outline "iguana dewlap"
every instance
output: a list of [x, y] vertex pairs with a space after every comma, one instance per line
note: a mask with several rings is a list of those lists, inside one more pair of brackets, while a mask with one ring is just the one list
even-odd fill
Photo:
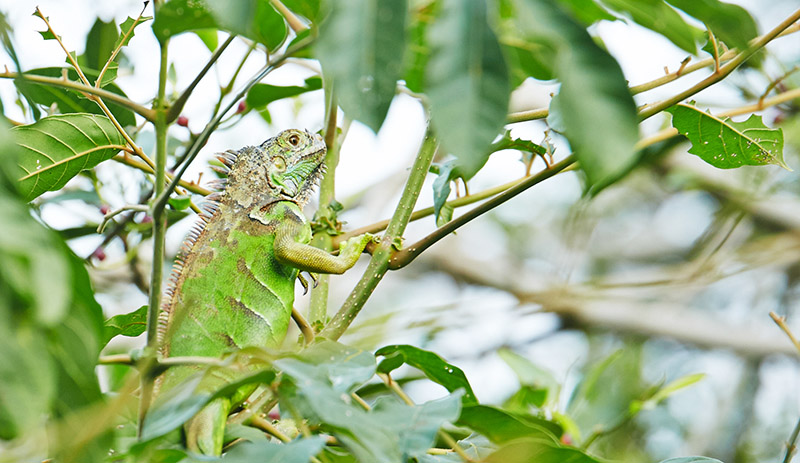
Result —
[[[216, 169], [228, 176], [211, 186], [217, 191], [207, 198], [208, 202], [198, 224], [188, 237], [176, 262], [159, 321], [160, 350], [163, 357], [192, 356], [219, 357], [236, 349], [249, 346], [278, 347], [285, 336], [291, 316], [296, 278], [300, 270], [321, 273], [342, 273], [354, 264], [371, 237], [364, 235], [351, 239], [342, 245], [339, 255], [335, 256], [309, 245], [311, 230], [302, 212], [314, 186], [324, 171], [325, 144], [320, 136], [299, 130], [287, 130], [257, 146], [227, 152], [218, 157], [225, 167]], [[231, 404], [221, 399], [211, 403], [186, 425], [187, 445], [193, 451], [211, 454], [221, 453], [225, 420]], [[159, 393], [174, 387], [202, 368], [182, 366], [170, 368], [156, 381]], [[230, 378], [204, 378], [203, 388], [213, 390]]]

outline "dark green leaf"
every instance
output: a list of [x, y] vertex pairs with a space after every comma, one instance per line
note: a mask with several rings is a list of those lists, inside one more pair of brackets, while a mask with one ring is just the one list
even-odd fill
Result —
[[434, 204], [434, 217], [437, 222], [437, 226], [441, 226], [438, 223], [441, 211], [444, 206], [451, 191], [450, 182], [460, 177], [460, 171], [458, 166], [455, 161], [449, 161], [440, 166], [437, 178], [434, 181], [432, 186], [433, 190]]
[[38, 31], [44, 40], [56, 40], [56, 38], [61, 39], [61, 35], [57, 37], [54, 33], [49, 30], [45, 30], [47, 31]]
[[561, 4], [567, 7], [572, 16], [583, 24], [587, 26], [601, 20], [608, 20], [612, 21], [617, 19], [594, 1], [596, 0], [561, 0]]
[[428, 40], [431, 47], [431, 56], [428, 64], [426, 89], [430, 100], [432, 122], [444, 148], [456, 156], [465, 176], [471, 177], [484, 165], [488, 157], [487, 148], [502, 128], [507, 114], [510, 87], [508, 70], [498, 41], [487, 20], [486, 2], [480, 0], [444, 0], [438, 19], [430, 25]]
[[378, 366], [378, 371], [387, 374], [404, 364], [412, 366], [423, 372], [428, 378], [444, 387], [449, 391], [453, 392], [459, 389], [463, 389], [465, 393], [462, 399], [464, 405], [476, 404], [477, 400], [467, 379], [462, 370], [455, 366], [446, 362], [437, 354], [409, 345], [390, 345], [377, 350], [375, 355], [385, 357]]
[[231, 32], [235, 34], [242, 35], [265, 45], [271, 50], [277, 49], [284, 41], [288, 34], [288, 30], [284, 18], [273, 8], [268, 0], [231, 0], [223, 2], [208, 0], [207, 4], [210, 11], [220, 28]]
[[84, 55], [78, 59], [83, 69], [87, 67], [97, 71], [101, 70], [111, 56], [117, 40], [119, 36], [119, 32], [116, 25], [113, 21], [106, 23], [98, 17], [89, 32], [87, 37]]
[[107, 117], [90, 114], [66, 114], [46, 117], [31, 125], [15, 127], [12, 131], [17, 142], [23, 149], [19, 162], [18, 178], [20, 190], [28, 201], [47, 191], [54, 191], [60, 189], [73, 177], [83, 170], [91, 168], [115, 155], [126, 142]]
[[702, 36], [702, 32], [686, 23], [679, 14], [662, 0], [603, 0], [604, 4], [611, 9], [629, 17], [638, 24], [662, 35], [682, 49], [692, 54], [697, 54], [696, 40]]
[[599, 461], [576, 448], [564, 447], [554, 443], [538, 439], [523, 439], [508, 443], [497, 450], [484, 460], [487, 463], [528, 463], [532, 462], [541, 463], [599, 463]]
[[509, 40], [501, 36], [501, 41], [503, 45], [503, 50], [508, 61], [511, 74], [512, 86], [516, 87], [529, 77], [540, 80], [550, 80], [554, 78], [552, 66], [554, 61], [553, 54], [551, 49], [533, 41], [524, 41], [517, 37]]
[[317, 90], [322, 88], [322, 80], [318, 77], [312, 77], [305, 80], [305, 86], [278, 86], [267, 84], [257, 84], [252, 87], [248, 93], [246, 99], [247, 107], [259, 110], [266, 107], [270, 103], [274, 101], [299, 95], [311, 91]]
[[321, 436], [314, 436], [299, 439], [283, 444], [264, 442], [247, 442], [238, 444], [226, 453], [222, 461], [228, 463], [249, 463], [257, 461], [261, 463], [306, 463], [320, 452], [325, 445], [325, 439]]
[[672, 5], [706, 24], [717, 37], [729, 45], [742, 49], [747, 48], [749, 41], [759, 34], [754, 20], [746, 10], [739, 6], [717, 0], [666, 0]]
[[427, 32], [429, 25], [434, 19], [439, 2], [431, 2], [416, 9], [412, 10], [410, 17], [410, 24], [408, 30], [408, 41], [407, 50], [405, 54], [404, 71], [403, 78], [408, 89], [414, 92], [421, 93], [425, 91], [425, 72], [430, 54], [430, 48], [427, 41]]
[[790, 170], [783, 160], [783, 133], [781, 129], [770, 129], [764, 125], [760, 116], [752, 115], [744, 122], [734, 122], [727, 118], [720, 119], [691, 105], [678, 104], [666, 110], [673, 115], [672, 125], [692, 142], [689, 152], [698, 156], [706, 162], [718, 168], [727, 169], [750, 165], [761, 165], [774, 164]]
[[331, 14], [321, 26], [320, 37], [315, 49], [325, 75], [332, 78], [343, 110], [348, 117], [361, 121], [377, 133], [383, 123], [396, 90], [397, 80], [401, 77], [405, 44], [405, 31], [407, 11], [407, 0], [382, 1], [378, 0], [355, 0], [344, 2], [333, 2]]
[[573, 148], [581, 166], [587, 176], [589, 191], [596, 192], [622, 176], [639, 160], [634, 146], [638, 139], [638, 121], [634, 102], [629, 92], [625, 78], [617, 62], [594, 42], [585, 29], [572, 20], [552, 2], [544, 0], [518, 0], [518, 18], [520, 27], [529, 35], [550, 42], [557, 52], [555, 66], [562, 85], [556, 100], [557, 106], [551, 105], [551, 114], [557, 113], [563, 121], [565, 135]]
[[283, 4], [293, 12], [304, 17], [316, 25], [319, 21], [325, 10], [320, 6], [320, 0], [283, 0]]
[[[54, 86], [39, 84], [23, 78], [18, 78], [14, 80], [17, 88], [29, 101], [49, 108], [55, 103], [62, 114], [84, 112], [99, 114], [104, 114], [97, 104], [85, 98], [77, 92]], [[107, 106], [122, 126], [127, 127], [136, 125], [136, 120], [133, 111], [112, 102], [106, 102]], [[66, 69], [67, 78], [73, 81], [78, 81], [78, 76], [75, 70], [55, 67], [30, 70], [25, 73], [29, 74], [59, 78]], [[124, 96], [124, 92], [116, 85], [112, 83], [105, 86], [105, 90]], [[91, 82], [95, 81], [98, 76], [99, 72], [91, 69], [85, 69], [84, 73]], [[104, 76], [104, 81], [108, 80]]]
[[146, 319], [148, 306], [145, 305], [134, 311], [126, 314], [116, 315], [106, 320], [104, 326], [104, 336], [103, 345], [107, 344], [112, 338], [118, 335], [133, 337], [138, 336], [146, 330]]
[[205, 2], [192, 0], [172, 0], [168, 2], [158, 2], [158, 7], [156, 17], [152, 25], [153, 31], [157, 39], [162, 43], [168, 38], [183, 32], [207, 29], [216, 29], [218, 26], [217, 22], [207, 6]]
[[485, 436], [495, 443], [502, 443], [522, 437], [536, 437], [555, 443], [564, 431], [555, 423], [528, 415], [514, 414], [491, 406], [481, 405], [470, 405], [463, 408], [459, 419], [456, 424], [469, 428]]

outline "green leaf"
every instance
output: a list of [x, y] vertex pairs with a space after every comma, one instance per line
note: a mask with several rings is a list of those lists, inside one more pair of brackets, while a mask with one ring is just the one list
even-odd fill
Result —
[[201, 29], [199, 30], [195, 30], [194, 32], [201, 40], [208, 49], [213, 52], [217, 49], [219, 43], [218, 38], [218, 31], [215, 29]]
[[553, 3], [546, 0], [517, 0], [519, 25], [527, 35], [549, 42], [556, 51], [555, 71], [562, 84], [558, 95], [551, 105], [551, 114], [557, 114], [563, 121], [565, 135], [569, 141], [587, 177], [588, 190], [594, 193], [621, 177], [639, 160], [634, 146], [638, 139], [638, 121], [634, 102], [629, 92], [625, 78], [617, 62], [605, 51], [598, 46], [584, 28], [576, 23]]
[[542, 463], [599, 463], [599, 461], [583, 452], [575, 448], [561, 446], [557, 444], [538, 439], [521, 439], [507, 444], [501, 447], [484, 460], [487, 463], [527, 463], [531, 462]]
[[498, 354], [503, 361], [516, 373], [519, 380], [522, 385], [544, 390], [547, 398], [546, 402], [552, 402], [556, 400], [560, 386], [550, 372], [536, 365], [529, 360], [519, 355], [508, 349], [499, 349]]
[[456, 156], [463, 174], [469, 178], [475, 174], [485, 163], [488, 157], [487, 148], [501, 130], [506, 117], [510, 90], [509, 75], [498, 40], [487, 21], [486, 3], [481, 0], [444, 0], [437, 21], [430, 24], [428, 39], [432, 51], [427, 70], [427, 90], [430, 101], [432, 122], [444, 148]]
[[665, 110], [673, 115], [672, 125], [692, 142], [692, 147], [688, 150], [713, 166], [724, 169], [736, 168], [745, 165], [762, 165], [773, 164], [791, 170], [785, 163], [783, 157], [783, 133], [781, 129], [770, 129], [763, 124], [761, 116], [752, 115], [744, 122], [734, 122], [727, 118], [720, 119], [691, 105], [679, 104]]
[[256, 84], [251, 88], [246, 97], [247, 107], [258, 110], [264, 108], [273, 101], [296, 96], [311, 91], [317, 90], [322, 88], [322, 80], [318, 77], [311, 77], [305, 80], [305, 86], [278, 86], [267, 84]]
[[489, 405], [476, 405], [463, 406], [457, 425], [466, 427], [485, 436], [495, 443], [502, 443], [524, 437], [536, 437], [556, 443], [563, 432], [560, 426], [544, 419], [522, 414], [514, 414]]
[[33, 124], [15, 127], [12, 131], [19, 146], [24, 149], [19, 161], [18, 178], [20, 190], [28, 201], [47, 191], [54, 191], [60, 189], [73, 177], [83, 170], [91, 168], [115, 155], [125, 141], [107, 117], [90, 114], [65, 114], [46, 117]]
[[502, 408], [513, 413], [530, 413], [531, 408], [539, 409], [543, 407], [548, 398], [549, 394], [547, 389], [527, 385], [523, 385], [503, 403]]
[[436, 14], [439, 2], [431, 2], [416, 9], [412, 9], [409, 20], [408, 35], [408, 43], [406, 49], [404, 65], [403, 78], [406, 86], [410, 91], [421, 93], [425, 91], [425, 73], [430, 53], [430, 48], [427, 39], [427, 31]]
[[304, 17], [316, 25], [321, 18], [324, 12], [319, 0], [283, 0], [283, 4], [291, 11]]
[[501, 37], [504, 54], [508, 61], [511, 74], [512, 86], [516, 87], [529, 77], [539, 80], [550, 80], [555, 77], [552, 66], [554, 59], [551, 49], [533, 41], [526, 41], [516, 37], [509, 39]]
[[420, 370], [431, 380], [441, 385], [451, 392], [461, 389], [465, 391], [462, 401], [464, 405], [477, 404], [477, 400], [466, 377], [461, 369], [444, 361], [441, 357], [434, 353], [409, 345], [392, 345], [383, 347], [376, 351], [375, 355], [385, 357], [378, 366], [378, 371], [387, 374], [403, 365], [407, 364]]
[[748, 47], [748, 42], [759, 34], [753, 18], [745, 9], [739, 6], [717, 0], [665, 0], [670, 4], [707, 25], [718, 38], [730, 45], [743, 50]]
[[146, 319], [148, 306], [145, 305], [134, 311], [126, 314], [116, 315], [106, 320], [104, 324], [104, 336], [103, 345], [107, 344], [112, 338], [118, 335], [133, 337], [138, 336], [146, 330]]
[[405, 33], [407, 10], [407, 0], [382, 1], [378, 0], [354, 0], [345, 2], [332, 2], [332, 12], [321, 27], [319, 40], [315, 49], [325, 75], [332, 78], [343, 110], [351, 118], [361, 121], [376, 132], [380, 129], [388, 111], [396, 90], [397, 80], [401, 77], [405, 44]]
[[153, 31], [157, 39], [162, 43], [170, 37], [174, 36], [187, 31], [193, 31], [207, 29], [218, 29], [218, 24], [205, 2], [193, 0], [171, 0], [168, 2], [158, 2], [158, 7], [156, 16], [152, 26]]
[[288, 36], [288, 30], [284, 18], [273, 8], [268, 0], [231, 0], [223, 2], [211, 0], [207, 0], [208, 7], [220, 28], [252, 39], [267, 46], [269, 50], [276, 50]]
[[116, 25], [113, 21], [107, 23], [97, 18], [94, 23], [87, 36], [84, 54], [78, 59], [83, 69], [88, 68], [98, 71], [101, 70], [113, 52], [115, 44], [119, 36], [119, 32]]
[[561, 4], [568, 8], [573, 17], [585, 25], [588, 26], [602, 20], [614, 21], [616, 18], [599, 5], [593, 0], [561, 0]]
[[176, 210], [181, 211], [185, 210], [191, 206], [191, 195], [179, 195], [175, 196], [172, 196], [167, 200], [172, 209]]
[[702, 373], [683, 376], [659, 388], [651, 397], [644, 401], [639, 401], [632, 403], [631, 411], [636, 412], [642, 409], [651, 409], [655, 407], [660, 403], [678, 391], [694, 384], [703, 379], [706, 376]]
[[374, 357], [367, 352], [330, 341], [322, 341], [311, 346], [298, 355], [276, 360], [274, 364], [276, 368], [298, 381], [304, 381], [326, 383], [332, 384], [337, 392], [349, 392], [374, 376], [376, 366]]
[[638, 24], [664, 36], [680, 48], [692, 54], [697, 54], [696, 39], [702, 36], [702, 32], [686, 23], [679, 14], [662, 0], [602, 0], [605, 5], [615, 11], [629, 17]]
[[248, 442], [237, 444], [225, 453], [224, 462], [229, 463], [250, 463], [256, 461], [260, 463], [306, 463], [323, 449], [325, 445], [325, 439], [321, 436], [313, 436], [306, 438], [302, 438], [283, 444], [267, 442]]
[[152, 17], [141, 17], [138, 21], [134, 18], [128, 17], [124, 22], [120, 24], [120, 30], [119, 35], [114, 45], [114, 48], [126, 46], [135, 35], [135, 28], [152, 19]]
[[720, 461], [720, 460], [708, 457], [702, 456], [689, 456], [685, 457], [680, 457], [663, 460], [659, 463], [724, 463]]
[[[58, 87], [39, 84], [21, 77], [14, 80], [17, 88], [24, 96], [34, 103], [50, 108], [55, 103], [62, 114], [82, 112], [97, 114], [104, 114], [97, 104], [87, 99], [77, 92]], [[135, 114], [129, 109], [112, 102], [106, 102], [108, 108], [123, 127], [136, 126]], [[75, 70], [71, 68], [50, 67], [31, 70], [24, 73], [35, 75], [60, 78], [65, 70], [69, 80], [78, 81], [78, 76]], [[99, 71], [85, 68], [84, 73], [92, 83], [98, 78]], [[105, 89], [122, 96], [126, 96], [124, 92], [116, 85], [112, 83], [105, 86]], [[108, 77], [104, 77], [105, 82]]]

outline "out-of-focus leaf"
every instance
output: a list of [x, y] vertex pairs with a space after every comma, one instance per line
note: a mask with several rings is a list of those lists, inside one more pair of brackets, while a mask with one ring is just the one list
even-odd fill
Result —
[[247, 442], [238, 444], [226, 453], [222, 461], [229, 463], [249, 463], [257, 461], [261, 463], [306, 463], [320, 452], [325, 445], [325, 439], [321, 436], [306, 437], [282, 444], [267, 442]]
[[551, 107], [551, 113], [559, 112], [564, 125], [564, 133], [574, 150], [580, 165], [586, 174], [590, 192], [596, 192], [619, 178], [639, 160], [634, 146], [638, 139], [638, 121], [634, 102], [629, 92], [625, 78], [617, 62], [596, 44], [583, 27], [576, 23], [554, 3], [546, 0], [517, 0], [518, 25], [529, 35], [550, 42], [556, 51], [556, 73], [562, 84], [557, 99], [558, 107]]
[[559, 385], [550, 372], [536, 365], [529, 360], [507, 349], [499, 349], [498, 354], [503, 361], [516, 373], [519, 380], [522, 385], [534, 387], [546, 391], [546, 401], [551, 402], [557, 399]]
[[46, 117], [30, 125], [15, 127], [12, 131], [16, 141], [23, 151], [20, 157], [18, 178], [20, 191], [28, 201], [47, 191], [54, 191], [60, 189], [73, 177], [83, 170], [91, 168], [115, 155], [126, 142], [107, 117], [90, 114], [66, 114]]
[[[474, 461], [482, 461], [492, 453], [497, 447], [484, 436], [477, 434], [473, 434], [467, 438], [458, 441], [459, 445], [470, 458]], [[419, 463], [461, 463], [464, 461], [459, 455], [454, 452], [450, 452], [443, 455], [434, 455], [430, 454], [422, 455], [418, 460]]]
[[552, 58], [552, 51], [549, 47], [545, 47], [538, 43], [531, 41], [525, 41], [515, 37], [511, 39], [501, 38], [504, 52], [509, 64], [513, 87], [519, 86], [523, 81], [529, 77], [539, 80], [550, 80], [554, 78], [552, 66], [554, 61]]
[[680, 457], [663, 460], [659, 463], [722, 463], [720, 460], [708, 457], [702, 456], [689, 456], [685, 457]]
[[326, 76], [332, 77], [342, 109], [349, 117], [362, 122], [376, 132], [380, 129], [388, 111], [396, 90], [397, 80], [401, 77], [405, 44], [405, 33], [407, 10], [407, 0], [382, 1], [378, 0], [355, 0], [344, 2], [331, 2], [332, 11], [321, 27], [319, 40], [314, 48]]
[[94, 23], [87, 36], [84, 54], [79, 58], [79, 62], [83, 68], [89, 68], [97, 71], [101, 70], [113, 52], [115, 44], [119, 36], [119, 32], [116, 25], [113, 21], [107, 23], [97, 18]]
[[214, 52], [217, 48], [219, 43], [218, 38], [218, 31], [215, 29], [200, 29], [193, 32], [197, 35], [210, 51]]
[[630, 18], [637, 23], [665, 37], [682, 49], [692, 54], [697, 54], [696, 39], [702, 36], [702, 32], [686, 23], [677, 12], [662, 0], [602, 0], [607, 7]]
[[456, 424], [473, 430], [485, 436], [495, 443], [502, 443], [522, 437], [536, 437], [556, 443], [563, 432], [560, 426], [550, 421], [528, 415], [513, 414], [495, 407], [483, 405], [470, 405], [464, 407]]
[[[77, 92], [58, 87], [40, 84], [20, 77], [14, 81], [17, 88], [30, 102], [50, 108], [55, 103], [62, 114], [84, 112], [96, 114], [104, 114], [97, 104], [85, 98]], [[112, 102], [106, 102], [107, 106], [123, 127], [134, 126], [136, 122], [134, 113], [129, 109]], [[65, 70], [68, 79], [75, 81], [79, 79], [76, 70], [56, 67], [28, 70], [24, 73], [50, 77], [60, 78]], [[122, 96], [126, 96], [118, 86], [112, 83], [105, 85], [104, 89]], [[85, 68], [84, 73], [91, 82], [95, 81], [98, 76], [98, 71]]]
[[612, 21], [616, 19], [614, 16], [609, 13], [603, 8], [597, 4], [596, 0], [562, 0], [561, 4], [567, 7], [572, 16], [582, 23], [587, 26], [601, 20], [607, 20]]
[[761, 116], [752, 115], [744, 122], [734, 122], [727, 118], [720, 119], [691, 105], [678, 104], [666, 110], [673, 115], [672, 125], [692, 142], [689, 152], [698, 156], [706, 162], [718, 168], [727, 169], [750, 165], [762, 165], [773, 164], [791, 170], [785, 163], [783, 157], [783, 133], [781, 129], [770, 129], [763, 124]]
[[753, 18], [745, 9], [739, 6], [717, 0], [665, 0], [670, 4], [707, 25], [717, 37], [731, 46], [744, 49], [748, 46], [748, 42], [759, 34]]
[[322, 80], [318, 77], [311, 77], [306, 79], [304, 86], [278, 86], [267, 84], [257, 84], [252, 87], [248, 93], [246, 99], [247, 107], [259, 110], [266, 107], [269, 104], [274, 101], [299, 95], [311, 91], [317, 90], [322, 88]]
[[566, 447], [545, 440], [535, 439], [521, 439], [516, 441], [510, 442], [501, 447], [484, 460], [486, 463], [528, 463], [532, 462], [541, 463], [599, 463], [599, 461], [576, 448]]
[[152, 25], [153, 31], [157, 39], [162, 43], [168, 38], [183, 32], [207, 29], [216, 29], [218, 26], [217, 22], [205, 2], [192, 0], [172, 0], [168, 2], [159, 2], [156, 17]]
[[530, 413], [530, 408], [541, 408], [546, 402], [549, 395], [547, 389], [525, 385], [523, 385], [504, 402], [502, 408], [513, 413]]
[[172, 209], [180, 211], [185, 210], [190, 207], [191, 203], [191, 195], [176, 195], [178, 196], [173, 196], [169, 198], [168, 202]]
[[317, 25], [323, 14], [325, 13], [324, 8], [321, 8], [320, 0], [283, 0], [283, 4], [293, 12], [304, 17], [313, 23], [313, 25]]
[[104, 324], [104, 334], [103, 345], [107, 344], [112, 338], [118, 335], [133, 337], [141, 335], [146, 329], [147, 304], [134, 311], [126, 314], [116, 315], [106, 320]]
[[466, 377], [461, 369], [445, 361], [435, 353], [409, 345], [389, 345], [377, 350], [375, 355], [385, 357], [378, 366], [378, 371], [387, 374], [405, 364], [409, 365], [422, 371], [428, 378], [444, 387], [451, 392], [461, 389], [465, 391], [462, 401], [464, 405], [477, 404], [477, 400]]
[[510, 79], [502, 51], [495, 34], [489, 26], [485, 1], [479, 0], [444, 0], [436, 20], [429, 26], [428, 39], [431, 49], [431, 55], [427, 67], [426, 90], [430, 99], [432, 123], [444, 148], [456, 156], [464, 175], [471, 177], [484, 165], [488, 157], [487, 148], [501, 130], [507, 114], [510, 89]]
[[288, 31], [284, 18], [273, 8], [268, 0], [230, 0], [223, 2], [207, 0], [206, 3], [210, 12], [215, 19], [220, 28], [252, 39], [267, 46], [269, 50], [275, 50], [287, 39]]
[[431, 2], [416, 9], [412, 9], [410, 16], [410, 24], [408, 28], [408, 43], [405, 58], [403, 78], [408, 89], [414, 92], [421, 93], [425, 91], [425, 72], [430, 54], [430, 48], [427, 41], [427, 31], [430, 24], [435, 19], [438, 2]]
[[653, 395], [646, 400], [633, 402], [631, 405], [631, 411], [635, 413], [642, 409], [651, 409], [653, 408], [676, 392], [682, 389], [690, 386], [702, 380], [705, 376], [703, 373], [684, 376], [677, 379], [657, 389]]

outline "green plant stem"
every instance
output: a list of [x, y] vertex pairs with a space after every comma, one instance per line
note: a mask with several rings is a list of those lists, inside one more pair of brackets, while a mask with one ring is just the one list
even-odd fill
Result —
[[174, 121], [180, 114], [193, 91], [202, 79], [216, 62], [224, 51], [232, 42], [236, 36], [231, 34], [214, 52], [202, 70], [196, 75], [194, 79], [189, 85], [170, 107], [166, 117], [167, 121], [170, 122]]
[[[319, 196], [319, 208], [316, 216], [321, 219], [336, 220], [335, 213], [330, 206], [335, 199], [335, 175], [339, 160], [339, 147], [337, 143], [337, 121], [338, 107], [332, 84], [326, 87], [326, 113], [325, 142], [328, 149], [325, 160], [326, 171], [320, 183]], [[319, 274], [318, 283], [311, 291], [308, 316], [312, 326], [319, 326], [327, 321], [327, 313], [330, 278], [329, 274]], [[333, 251], [333, 240], [329, 230], [324, 229], [314, 234], [311, 245], [329, 252]]]
[[644, 120], [722, 80], [744, 62], [751, 57], [768, 43], [800, 19], [800, 10], [797, 10], [769, 32], [751, 42], [750, 46], [745, 50], [738, 54], [726, 64], [720, 67], [718, 72], [715, 72], [705, 79], [688, 89], [662, 101], [648, 105], [643, 108], [639, 111], [639, 119]]
[[429, 127], [413, 165], [397, 207], [380, 242], [374, 251], [371, 259], [364, 274], [343, 305], [319, 335], [334, 340], [338, 339], [352, 322], [389, 268], [389, 264], [396, 241], [401, 238], [409, 220], [436, 150], [436, 141]]
[[45, 85], [64, 88], [77, 91], [86, 94], [94, 95], [105, 100], [110, 101], [133, 111], [149, 121], [153, 121], [155, 117], [155, 111], [138, 104], [125, 97], [101, 88], [96, 88], [93, 86], [87, 86], [82, 83], [69, 80], [63, 77], [59, 78], [42, 76], [13, 72], [1, 72], [0, 78], [17, 79], [27, 80]]
[[787, 447], [785, 455], [782, 463], [790, 463], [797, 448], [796, 445], [798, 438], [800, 434], [800, 420], [799, 418], [787, 443]]
[[[154, 207], [151, 212], [153, 227], [153, 252], [148, 309], [146, 323], [146, 341], [145, 354], [140, 368], [141, 384], [141, 393], [139, 412], [138, 436], [141, 437], [145, 417], [150, 405], [152, 398], [154, 376], [156, 372], [156, 359], [158, 347], [157, 330], [157, 324], [161, 301], [165, 237], [167, 225], [163, 207], [158, 209]], [[160, 67], [158, 92], [155, 103], [156, 117], [154, 124], [156, 139], [155, 147], [156, 151], [155, 180], [154, 185], [156, 197], [168, 196], [175, 186], [171, 184], [169, 188], [165, 188], [167, 155], [167, 135], [169, 124], [166, 117], [168, 109], [166, 99], [166, 87], [168, 68], [168, 46], [169, 40], [165, 40], [160, 47]]]
[[452, 220], [415, 243], [396, 252], [392, 257], [389, 264], [389, 269], [395, 270], [403, 267], [412, 261], [427, 248], [448, 235], [463, 225], [483, 214], [495, 208], [535, 185], [565, 170], [574, 164], [576, 160], [573, 154], [535, 175], [526, 178], [521, 182], [485, 202], [466, 213]]

